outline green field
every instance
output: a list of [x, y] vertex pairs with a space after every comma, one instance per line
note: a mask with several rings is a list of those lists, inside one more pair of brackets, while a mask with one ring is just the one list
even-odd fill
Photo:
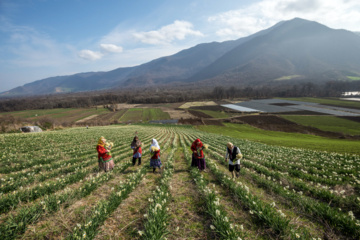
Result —
[[0, 113], [0, 116], [5, 116], [9, 115], [25, 119], [34, 120], [42, 118], [47, 118], [51, 119], [58, 120], [77, 121], [92, 115], [101, 115], [109, 113], [109, 109], [101, 108], [96, 109], [94, 108], [59, 108], [55, 109], [47, 109], [29, 110], [9, 112]]
[[359, 81], [360, 79], [360, 77], [358, 76], [348, 76], [346, 77], [353, 81]]
[[285, 76], [275, 79], [275, 81], [279, 81], [288, 80], [295, 78], [301, 77], [301, 75], [288, 75], [290, 76]]
[[349, 140], [339, 139], [331, 139], [312, 135], [296, 133], [290, 133], [274, 131], [269, 131], [260, 129], [250, 126], [246, 124], [235, 124], [225, 123], [225, 127], [217, 126], [199, 126], [198, 128], [201, 130], [212, 133], [221, 134], [225, 136], [229, 136], [240, 139], [245, 139], [272, 145], [287, 147], [302, 148], [314, 150], [319, 150], [323, 151], [343, 153], [360, 154], [360, 141]]
[[168, 113], [164, 112], [159, 108], [144, 108], [142, 118], [143, 122], [146, 122], [152, 120], [165, 120], [170, 119], [170, 117]]
[[319, 129], [325, 131], [337, 132], [352, 135], [360, 135], [360, 123], [358, 122], [353, 121], [334, 116], [306, 116], [286, 115], [282, 115], [282, 117], [286, 119], [294, 122], [301, 125], [314, 127]]
[[[81, 127], [38, 133], [17, 133], [0, 135], [0, 239], [117, 239], [166, 240], [190, 239], [297, 240], [329, 239], [329, 232], [336, 239], [360, 239], [360, 193], [360, 155], [355, 155], [311, 150], [311, 144], [319, 144], [333, 150], [332, 141], [310, 136], [257, 130], [245, 125], [228, 124], [224, 127], [201, 126], [202, 131], [190, 126], [142, 124], [100, 126], [88, 128]], [[115, 165], [113, 170], [106, 172], [98, 168], [98, 155], [95, 149], [100, 135], [115, 144], [110, 152]], [[228, 162], [224, 161], [225, 145], [230, 141], [240, 148], [243, 155], [239, 176], [232, 178]], [[204, 150], [206, 165], [205, 171], [201, 171], [196, 167], [191, 167], [192, 157], [190, 147], [197, 137], [209, 147]], [[150, 167], [150, 141], [156, 138], [161, 148], [162, 168], [155, 171]], [[133, 151], [130, 147], [135, 131], [143, 144], [142, 165], [132, 165]], [[127, 111], [139, 118], [144, 109]], [[277, 145], [259, 143], [258, 140], [270, 143], [273, 139]], [[296, 148], [287, 147], [292, 140]], [[339, 139], [338, 144], [350, 142]]]
[[329, 105], [333, 105], [342, 107], [355, 108], [359, 109], [360, 107], [360, 102], [358, 101], [340, 100], [336, 98], [316, 98], [306, 97], [302, 97], [300, 98], [278, 98], [281, 99], [287, 100], [298, 101], [309, 102], [322, 104]]

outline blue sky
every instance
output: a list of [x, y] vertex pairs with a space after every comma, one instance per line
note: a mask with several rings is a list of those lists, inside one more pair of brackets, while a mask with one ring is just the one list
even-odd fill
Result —
[[360, 31], [360, 0], [239, 0], [135, 0], [131, 1], [119, 0], [0, 0], [0, 93], [36, 80], [49, 77], [67, 75], [83, 72], [98, 71], [107, 71], [121, 67], [135, 66], [163, 56], [167, 56], [204, 42], [233, 40], [244, 37], [271, 26], [280, 21], [298, 17], [319, 22], [332, 28]]

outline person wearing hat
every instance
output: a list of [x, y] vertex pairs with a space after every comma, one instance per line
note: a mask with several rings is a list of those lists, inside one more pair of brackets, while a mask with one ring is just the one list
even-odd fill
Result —
[[106, 172], [113, 169], [114, 167], [114, 162], [111, 155], [110, 154], [110, 149], [105, 148], [106, 140], [104, 137], [100, 137], [96, 148], [98, 153], [98, 158], [99, 168], [104, 170]]
[[[236, 177], [234, 176], [239, 177], [240, 167], [240, 160], [241, 160], [243, 156], [241, 153], [240, 149], [232, 144], [233, 143], [229, 142], [227, 144], [227, 148], [226, 152], [225, 161], [228, 161], [229, 163], [229, 170], [232, 174], [232, 177], [234, 178]], [[234, 171], [235, 169], [235, 173]]]

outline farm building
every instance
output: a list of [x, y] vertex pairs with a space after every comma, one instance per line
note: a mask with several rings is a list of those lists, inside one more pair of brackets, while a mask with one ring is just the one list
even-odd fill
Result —
[[21, 127], [20, 130], [20, 131], [25, 132], [42, 132], [42, 129], [40, 127], [36, 126], [23, 126], [25, 127]]

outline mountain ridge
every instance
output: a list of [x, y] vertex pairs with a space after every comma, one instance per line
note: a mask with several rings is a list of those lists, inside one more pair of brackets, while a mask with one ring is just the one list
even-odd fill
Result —
[[[32, 82], [10, 90], [0, 95], [30, 95], [49, 94], [65, 92], [77, 92], [107, 89], [152, 86], [157, 84], [194, 83], [199, 82], [220, 85], [225, 81], [229, 84], [236, 86], [248, 86], [271, 85], [280, 77], [296, 75], [301, 79], [321, 82], [331, 80], [347, 80], [347, 76], [360, 76], [360, 35], [349, 31], [332, 29], [319, 23], [298, 18], [286, 21], [282, 21], [269, 28], [239, 39], [222, 42], [203, 43], [181, 51], [173, 55], [159, 58], [134, 67], [119, 68], [106, 72], [96, 72], [78, 73], [73, 75], [52, 77]], [[290, 80], [295, 82], [296, 78]]]

